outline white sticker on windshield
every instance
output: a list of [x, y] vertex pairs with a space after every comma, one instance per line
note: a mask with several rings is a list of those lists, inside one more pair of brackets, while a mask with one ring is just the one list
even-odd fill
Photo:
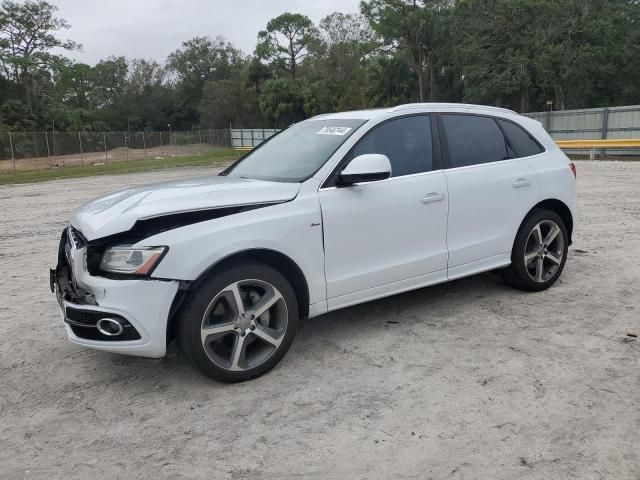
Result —
[[350, 127], [337, 126], [333, 126], [329, 127], [325, 126], [319, 130], [316, 134], [321, 135], [337, 135], [342, 136], [348, 133], [352, 128]]

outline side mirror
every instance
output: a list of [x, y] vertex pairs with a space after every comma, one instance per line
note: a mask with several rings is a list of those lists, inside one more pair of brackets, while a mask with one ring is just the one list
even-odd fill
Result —
[[338, 174], [339, 186], [347, 186], [363, 182], [368, 182], [382, 180], [391, 177], [392, 171], [390, 161], [386, 155], [378, 154], [364, 154], [353, 158], [343, 170]]

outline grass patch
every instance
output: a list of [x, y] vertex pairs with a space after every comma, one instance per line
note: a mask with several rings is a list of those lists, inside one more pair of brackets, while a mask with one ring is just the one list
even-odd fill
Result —
[[207, 154], [170, 158], [122, 161], [112, 162], [102, 165], [90, 165], [52, 169], [35, 170], [20, 172], [0, 174], [0, 185], [5, 184], [28, 183], [60, 179], [104, 175], [133, 173], [168, 168], [196, 166], [218, 165], [223, 166], [230, 163], [238, 158], [237, 153], [232, 149], [223, 149]]

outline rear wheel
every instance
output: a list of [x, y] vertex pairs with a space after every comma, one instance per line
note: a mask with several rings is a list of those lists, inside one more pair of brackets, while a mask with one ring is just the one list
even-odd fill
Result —
[[568, 236], [566, 227], [561, 217], [551, 210], [535, 209], [525, 220], [521, 226], [515, 240], [511, 258], [511, 265], [503, 270], [503, 278], [509, 284], [517, 288], [528, 291], [540, 291], [549, 288], [559, 277], [565, 265], [568, 248]]
[[196, 367], [213, 379], [225, 382], [237, 382], [257, 377], [267, 372], [277, 364], [289, 348], [295, 334], [298, 322], [298, 308], [296, 296], [290, 284], [278, 271], [258, 262], [238, 264], [210, 277], [191, 295], [183, 308], [179, 322], [178, 339], [181, 349]]

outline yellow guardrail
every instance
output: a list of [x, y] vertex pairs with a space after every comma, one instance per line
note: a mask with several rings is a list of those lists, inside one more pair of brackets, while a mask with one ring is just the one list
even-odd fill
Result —
[[240, 152], [244, 152], [252, 150], [254, 148], [251, 146], [238, 146], [233, 148], [235, 149], [235, 150]]
[[596, 154], [596, 149], [629, 149], [636, 148], [640, 149], [640, 139], [595, 139], [591, 140], [557, 140], [556, 143], [561, 149], [568, 150], [589, 150], [589, 158], [594, 161]]
[[561, 149], [615, 149], [636, 148], [640, 148], [640, 139], [597, 139], [593, 140], [557, 140], [556, 143]]

